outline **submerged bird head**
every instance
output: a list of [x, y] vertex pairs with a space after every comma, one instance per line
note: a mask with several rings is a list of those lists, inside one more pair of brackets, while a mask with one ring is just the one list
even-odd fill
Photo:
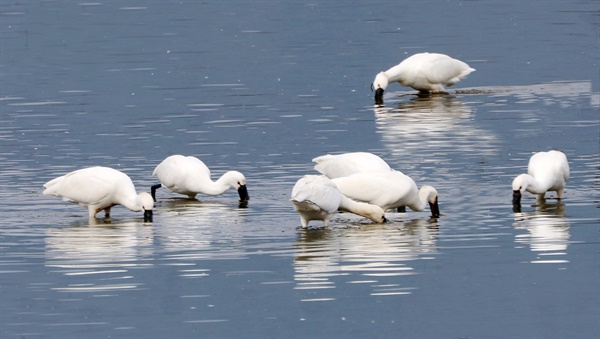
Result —
[[385, 223], [387, 220], [384, 215], [385, 211], [380, 207], [376, 205], [366, 204], [364, 204], [369, 206], [365, 206], [364, 211], [365, 212], [364, 216], [376, 223]]
[[526, 174], [521, 174], [514, 179], [512, 183], [513, 197], [513, 206], [515, 206], [519, 205], [520, 207], [521, 198], [524, 192], [527, 188], [529, 184], [529, 178], [530, 176]]
[[440, 212], [438, 202], [438, 192], [433, 186], [423, 185], [419, 191], [419, 195], [421, 198], [421, 200], [426, 200], [430, 207], [431, 212], [433, 218], [437, 218], [440, 216]]
[[223, 175], [227, 178], [227, 182], [230, 186], [238, 191], [240, 202], [245, 202], [249, 201], [249, 196], [246, 185], [246, 180], [245, 176], [241, 173], [237, 171], [229, 171]]
[[385, 72], [381, 72], [376, 75], [375, 79], [372, 84], [371, 89], [375, 91], [375, 104], [378, 105], [383, 105], [383, 94], [388, 85], [388, 78]]
[[139, 207], [140, 205], [140, 210], [144, 210], [144, 222], [152, 222], [153, 220], [153, 213], [154, 201], [153, 197], [149, 194], [145, 192], [140, 192], [137, 197]]
[[434, 218], [438, 218], [440, 215], [439, 207], [438, 202], [438, 198], [436, 195], [434, 203], [433, 201], [429, 203], [433, 219]]

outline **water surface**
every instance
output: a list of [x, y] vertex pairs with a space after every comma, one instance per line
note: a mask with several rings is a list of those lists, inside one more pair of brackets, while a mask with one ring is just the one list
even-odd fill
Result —
[[[600, 336], [599, 214], [599, 109], [598, 52], [599, 4], [591, 1], [470, 2], [374, 2], [280, 1], [164, 2], [158, 1], [96, 2], [41, 1], [21, 3], [0, 2], [0, 334], [3, 338], [326, 337], [439, 337], [448, 338], [565, 337], [588, 338]], [[429, 211], [385, 214], [390, 221], [380, 226], [348, 213], [339, 213], [327, 228], [299, 229], [300, 220], [288, 199], [293, 185], [302, 175], [315, 173], [310, 160], [320, 154], [370, 150], [421, 184], [430, 184], [440, 192], [441, 218], [430, 220]], [[86, 211], [41, 193], [44, 182], [74, 169], [94, 165], [112, 166], [130, 175], [139, 191], [158, 183], [150, 174], [156, 165], [170, 154], [194, 155], [204, 160], [215, 177], [232, 168], [245, 173], [251, 198], [248, 208], [238, 209], [236, 191], [190, 201], [161, 189], [151, 225], [143, 223], [141, 215], [116, 206], [110, 219], [88, 220]], [[445, 95], [421, 97], [395, 83], [386, 90], [385, 107], [374, 107], [369, 86], [375, 75], [415, 52], [444, 52], [478, 69]], [[512, 212], [510, 182], [525, 170], [531, 153], [556, 148], [568, 155], [572, 172], [562, 202], [552, 192], [544, 202], [526, 194], [521, 214]]]

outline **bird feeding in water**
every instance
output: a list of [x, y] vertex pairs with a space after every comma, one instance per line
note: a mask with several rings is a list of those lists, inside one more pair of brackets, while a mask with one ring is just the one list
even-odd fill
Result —
[[347, 197], [354, 200], [379, 206], [384, 210], [406, 206], [415, 211], [422, 211], [428, 204], [430, 208], [432, 218], [438, 218], [440, 214], [438, 202], [438, 193], [436, 189], [428, 185], [424, 185], [419, 189], [413, 179], [399, 171], [391, 170], [376, 170], [378, 171], [359, 172], [348, 176], [332, 179], [341, 193]]
[[161, 183], [151, 187], [151, 193], [152, 197], [156, 202], [156, 190], [161, 187], [164, 187], [175, 193], [186, 195], [193, 200], [197, 194], [215, 195], [219, 195], [231, 188], [236, 189], [239, 195], [241, 206], [245, 206], [249, 200], [249, 196], [246, 185], [246, 179], [243, 174], [237, 171], [228, 171], [215, 181], [211, 180], [211, 173], [208, 167], [199, 159], [192, 156], [172, 155], [163, 160], [154, 170], [152, 175], [157, 177]]
[[307, 175], [298, 180], [293, 189], [290, 200], [293, 204], [296, 211], [300, 214], [302, 227], [306, 228], [310, 220], [322, 220], [326, 226], [333, 215], [339, 210], [345, 211], [366, 217], [377, 223], [382, 223], [386, 221], [384, 214], [384, 210], [378, 206], [351, 200], [340, 193], [336, 186], [331, 180], [324, 176], [318, 175]]
[[565, 187], [570, 175], [570, 170], [567, 158], [563, 152], [555, 150], [545, 152], [539, 152], [534, 154], [529, 161], [527, 174], [520, 174], [512, 181], [513, 199], [513, 205], [515, 212], [520, 212], [521, 204], [520, 204], [522, 195], [526, 191], [537, 195], [538, 199], [544, 199], [546, 192], [551, 191], [556, 191], [558, 199], [561, 199]]
[[106, 167], [91, 167], [74, 171], [62, 176], [56, 178], [44, 184], [45, 189], [43, 194], [61, 197], [66, 201], [79, 204], [83, 208], [88, 208], [89, 218], [94, 218], [98, 212], [105, 210], [105, 217], [110, 217], [110, 212], [112, 207], [118, 205], [122, 205], [135, 212], [144, 211], [144, 222], [152, 222], [154, 202], [150, 194], [145, 192], [137, 193], [133, 183], [129, 177], [124, 173], [114, 169]]
[[415, 54], [404, 60], [399, 64], [387, 70], [377, 74], [372, 84], [372, 88], [375, 92], [375, 105], [383, 105], [383, 95], [389, 83], [398, 82], [404, 86], [411, 87], [421, 92], [430, 93], [435, 93], [444, 92], [446, 87], [452, 86], [476, 70], [464, 62], [450, 57], [444, 54], [426, 52]]

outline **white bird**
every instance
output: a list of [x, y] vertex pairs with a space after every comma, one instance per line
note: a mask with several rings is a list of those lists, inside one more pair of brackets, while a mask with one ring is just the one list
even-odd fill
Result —
[[375, 98], [375, 102], [378, 106], [383, 104], [383, 94], [389, 83], [399, 82], [401, 85], [411, 87], [422, 92], [444, 92], [446, 86], [452, 86], [464, 78], [469, 74], [475, 70], [466, 63], [443, 54], [433, 53], [419, 53], [409, 57], [397, 65], [383, 72], [378, 73], [375, 78], [372, 85], [372, 89], [376, 91]]
[[415, 211], [421, 211], [429, 204], [433, 218], [439, 217], [438, 196], [438, 192], [432, 186], [424, 185], [419, 190], [413, 179], [399, 171], [377, 170], [379, 171], [360, 172], [349, 176], [332, 179], [342, 194], [351, 199], [379, 206], [384, 210], [406, 206]]
[[94, 218], [96, 214], [102, 210], [105, 210], [105, 217], [109, 217], [111, 208], [116, 205], [122, 205], [135, 212], [144, 211], [144, 222], [152, 222], [152, 211], [154, 206], [154, 202], [150, 194], [143, 192], [137, 194], [133, 183], [129, 177], [124, 173], [114, 169], [106, 167], [91, 167], [74, 171], [60, 177], [54, 179], [44, 184], [45, 189], [43, 194], [61, 197], [66, 201], [77, 203], [83, 208], [87, 208], [89, 213], [89, 218]]
[[314, 169], [331, 179], [347, 176], [360, 172], [376, 170], [391, 170], [390, 166], [381, 158], [374, 154], [366, 152], [351, 152], [335, 155], [326, 154], [315, 158], [311, 160], [316, 163]]
[[315, 175], [307, 175], [298, 180], [293, 189], [290, 200], [294, 205], [295, 210], [300, 214], [302, 227], [306, 228], [310, 220], [323, 220], [326, 227], [330, 219], [338, 210], [349, 212], [366, 217], [377, 223], [382, 223], [386, 221], [384, 214], [384, 210], [377, 206], [365, 203], [356, 202], [342, 195], [333, 182], [325, 176]]
[[566, 183], [569, 179], [570, 171], [568, 161], [566, 155], [562, 152], [556, 150], [552, 150], [547, 152], [540, 152], [536, 153], [530, 158], [528, 166], [528, 173], [519, 175], [512, 181], [513, 197], [513, 204], [518, 210], [520, 207], [520, 203], [522, 195], [525, 191], [538, 195], [538, 198], [544, 198], [546, 192], [551, 191], [556, 191], [558, 199], [561, 199]]
[[192, 156], [172, 155], [163, 160], [154, 170], [152, 175], [157, 177], [161, 183], [151, 187], [151, 194], [156, 202], [155, 194], [156, 190], [162, 186], [175, 193], [186, 195], [193, 200], [198, 193], [209, 195], [219, 195], [231, 188], [237, 189], [241, 204], [246, 204], [249, 199], [249, 196], [246, 185], [246, 179], [243, 174], [237, 171], [228, 171], [215, 181], [211, 180], [211, 173], [208, 167], [200, 160]]

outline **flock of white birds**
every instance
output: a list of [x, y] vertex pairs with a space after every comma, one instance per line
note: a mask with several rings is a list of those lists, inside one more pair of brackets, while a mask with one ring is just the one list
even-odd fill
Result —
[[[440, 216], [437, 190], [425, 184], [419, 189], [413, 179], [399, 171], [391, 168], [383, 159], [371, 153], [363, 152], [353, 152], [334, 155], [324, 155], [313, 159], [314, 167], [321, 175], [307, 175], [297, 181], [291, 192], [291, 201], [295, 210], [299, 213], [302, 227], [307, 227], [310, 220], [323, 220], [325, 227], [336, 212], [345, 211], [366, 217], [376, 223], [386, 222], [385, 212], [390, 209], [422, 211], [429, 205], [432, 219]], [[95, 218], [100, 211], [105, 211], [105, 217], [110, 217], [111, 208], [116, 205], [122, 205], [135, 212], [144, 212], [144, 222], [152, 222], [156, 190], [161, 187], [193, 199], [198, 194], [219, 195], [231, 188], [237, 190], [242, 206], [249, 202], [249, 196], [244, 175], [237, 171], [228, 171], [215, 181], [211, 180], [211, 171], [201, 160], [191, 156], [173, 155], [163, 160], [152, 173], [161, 183], [151, 187], [151, 194], [144, 192], [138, 194], [129, 176], [117, 170], [105, 167], [91, 167], [74, 171], [47, 182], [43, 194], [57, 196], [88, 209], [89, 218]], [[475, 70], [465, 63], [443, 54], [431, 53], [418, 53], [406, 59], [398, 65], [378, 74], [372, 84], [376, 105], [383, 105], [383, 94], [389, 83], [396, 82], [423, 92], [443, 92], [446, 86], [452, 86]], [[535, 153], [530, 159], [527, 174], [517, 175], [512, 184], [514, 209], [519, 212], [521, 197], [525, 190], [543, 199], [546, 192], [553, 191], [561, 198], [569, 175], [569, 166], [566, 156], [559, 150]]]

